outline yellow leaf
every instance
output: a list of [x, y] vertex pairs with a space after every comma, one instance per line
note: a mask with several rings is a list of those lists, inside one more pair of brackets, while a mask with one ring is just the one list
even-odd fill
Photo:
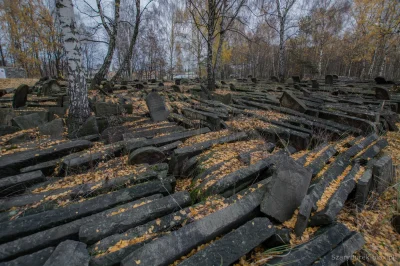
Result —
[[174, 216], [174, 220], [178, 221], [182, 219], [181, 218], [180, 216]]
[[141, 260], [135, 260], [135, 263], [139, 265], [141, 262]]

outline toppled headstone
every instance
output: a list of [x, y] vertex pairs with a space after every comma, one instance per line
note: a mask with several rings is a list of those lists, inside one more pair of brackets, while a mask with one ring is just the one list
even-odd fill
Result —
[[387, 82], [385, 78], [380, 76], [379, 76], [374, 79], [376, 83], [376, 84], [381, 85], [387, 84]]
[[0, 179], [0, 196], [7, 196], [15, 194], [19, 194], [25, 191], [26, 187], [32, 186], [33, 184], [46, 181], [45, 177], [41, 171], [33, 171], [35, 172], [30, 172], [13, 176], [5, 177]]
[[165, 158], [165, 156], [163, 152], [159, 149], [155, 147], [143, 147], [145, 148], [140, 148], [130, 153], [129, 158], [129, 164], [133, 165], [136, 164], [142, 164], [146, 163], [152, 165], [152, 164], [161, 163]]
[[44, 264], [48, 259], [51, 255], [53, 253], [54, 249], [53, 247], [49, 247], [28, 255], [22, 256], [14, 260], [2, 263], [0, 263], [1, 266], [43, 266]]
[[27, 100], [27, 96], [29, 92], [29, 86], [24, 84], [21, 84], [16, 90], [14, 94], [12, 104], [13, 108], [25, 107]]
[[50, 257], [43, 266], [58, 266], [62, 265], [77, 266], [82, 266], [89, 265], [90, 257], [86, 248], [86, 244], [79, 242], [70, 240], [66, 240], [58, 245]]
[[267, 262], [271, 265], [277, 264], [282, 265], [300, 266], [307, 265], [311, 265], [322, 256], [326, 254], [339, 244], [348, 236], [352, 233], [349, 230], [345, 225], [341, 224], [337, 224], [327, 228], [321, 229], [316, 232], [317, 236], [310, 241], [304, 244], [299, 246], [295, 249], [291, 249], [290, 251], [283, 255], [273, 259]]
[[390, 95], [389, 91], [385, 88], [379, 87], [375, 87], [375, 95], [376, 99], [381, 100], [390, 100]]
[[43, 135], [49, 135], [53, 138], [61, 138], [64, 132], [64, 124], [62, 119], [55, 119], [55, 120], [39, 126], [39, 132]]
[[76, 134], [76, 137], [82, 137], [86, 136], [99, 134], [96, 117], [92, 116], [91, 118], [90, 116], [78, 130]]
[[202, 265], [206, 266], [223, 265], [231, 265], [274, 234], [275, 233], [275, 229], [270, 221], [266, 218], [255, 218], [242, 226], [221, 238], [221, 239], [214, 242], [210, 245], [184, 261], [178, 266], [191, 266]]
[[116, 104], [101, 102], [96, 102], [95, 105], [95, 113], [97, 117], [106, 117], [118, 115], [122, 114], [122, 108], [120, 105]]
[[372, 170], [370, 169], [366, 169], [366, 170], [362, 176], [361, 176], [356, 185], [356, 191], [355, 200], [358, 208], [362, 209], [366, 203], [371, 189], [372, 183]]
[[280, 103], [282, 107], [284, 107], [292, 109], [303, 113], [306, 112], [307, 108], [305, 104], [291, 93], [292, 92], [285, 91], [280, 99]]
[[306, 194], [311, 180], [312, 174], [303, 167], [297, 163], [291, 158], [285, 155], [281, 155], [277, 162], [279, 162], [276, 170], [271, 178], [271, 181], [268, 185], [268, 190], [261, 204], [261, 211], [268, 216], [273, 218], [281, 222], [283, 222], [290, 219], [295, 211], [300, 205], [303, 199]]
[[57, 81], [58, 80], [50, 79], [46, 81], [44, 81], [40, 91], [40, 95], [47, 96], [51, 95], [55, 93], [59, 93], [61, 92], [61, 88]]
[[157, 122], [167, 120], [167, 118], [169, 114], [169, 112], [166, 106], [163, 98], [156, 92], [152, 92], [147, 95], [146, 99], [146, 103], [149, 110], [152, 121]]
[[14, 125], [22, 129], [23, 130], [37, 127], [44, 124], [44, 122], [38, 113], [33, 113], [27, 115], [14, 117], [12, 120], [13, 125]]

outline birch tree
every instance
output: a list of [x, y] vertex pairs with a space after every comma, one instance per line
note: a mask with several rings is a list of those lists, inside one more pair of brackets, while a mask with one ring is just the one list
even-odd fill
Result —
[[64, 42], [64, 47], [68, 62], [68, 94], [70, 101], [67, 123], [69, 133], [73, 135], [79, 127], [79, 126], [83, 124], [90, 115], [86, 82], [85, 75], [82, 65], [81, 50], [79, 40], [79, 36], [76, 25], [72, 0], [56, 0], [56, 6], [57, 16], [60, 24], [62, 37]]
[[[214, 90], [215, 86], [215, 66], [213, 62], [214, 56], [214, 52], [213, 50], [216, 37], [219, 36], [223, 40], [222, 36], [226, 32], [230, 30], [241, 9], [247, 1], [245, 0], [208, 0], [204, 5], [204, 2], [195, 0], [188, 0], [188, 9], [196, 26], [206, 43], [207, 49], [206, 65], [207, 69], [207, 88], [210, 90]], [[217, 52], [217, 56], [221, 56], [221, 52]], [[216, 58], [217, 62], [220, 59]]]

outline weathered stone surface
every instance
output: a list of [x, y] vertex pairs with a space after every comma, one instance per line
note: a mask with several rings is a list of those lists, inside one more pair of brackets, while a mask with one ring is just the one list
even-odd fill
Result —
[[146, 139], [134, 140], [127, 140], [125, 144], [125, 149], [129, 152], [136, 149], [143, 147], [150, 146], [160, 146], [168, 144], [176, 141], [180, 141], [193, 136], [203, 134], [210, 132], [210, 128], [204, 127], [206, 128], [195, 129], [197, 130], [191, 130], [180, 132], [176, 132], [169, 135], [158, 137], [152, 139], [144, 140]]
[[13, 125], [14, 125], [24, 130], [37, 127], [43, 124], [44, 124], [44, 122], [40, 116], [36, 113], [32, 113], [27, 115], [14, 117], [12, 120]]
[[290, 219], [295, 211], [300, 205], [307, 192], [311, 179], [312, 175], [313, 174], [297, 163], [291, 158], [282, 154], [276, 167], [277, 168], [272, 177], [271, 183], [268, 186], [268, 190], [261, 204], [261, 211], [265, 214], [281, 222], [283, 222]]
[[8, 260], [11, 258], [36, 251], [51, 246], [55, 246], [67, 239], [78, 239], [79, 228], [85, 224], [97, 222], [101, 220], [115, 212], [117, 212], [122, 208], [131, 208], [136, 205], [152, 200], [160, 198], [161, 194], [156, 194], [154, 195], [121, 205], [90, 216], [86, 217], [49, 229], [24, 237], [22, 237], [16, 240], [0, 245], [0, 261], [4, 260]]
[[319, 89], [319, 84], [317, 80], [312, 80], [312, 88], [315, 89]]
[[170, 168], [172, 172], [176, 175], [182, 173], [182, 169], [187, 159], [194, 156], [199, 154], [205, 150], [209, 149], [214, 145], [232, 142], [242, 140], [248, 137], [245, 132], [240, 132], [216, 139], [207, 141], [190, 146], [176, 149], [173, 153], [170, 163]]
[[319, 230], [314, 238], [308, 242], [299, 246], [295, 249], [293, 249], [279, 257], [268, 261], [269, 264], [274, 265], [274, 264], [285, 265], [289, 264], [292, 266], [298, 266], [311, 265], [321, 257], [329, 252], [337, 245], [341, 243], [346, 237], [350, 235], [350, 231], [345, 225], [341, 224], [335, 224], [333, 226]]
[[267, 158], [262, 160], [261, 160], [254, 164], [229, 174], [224, 177], [220, 179], [214, 184], [209, 187], [203, 191], [203, 187], [207, 185], [208, 181], [214, 177], [212, 177], [204, 182], [198, 187], [202, 193], [198, 193], [198, 198], [214, 194], [220, 194], [224, 196], [224, 197], [228, 197], [232, 195], [251, 184], [257, 181], [266, 178], [265, 173], [272, 165], [272, 158]]
[[16, 259], [11, 261], [5, 262], [0, 263], [0, 266], [42, 266], [48, 259], [51, 255], [53, 253], [54, 249], [53, 247], [49, 247], [49, 248], [44, 249], [31, 254], [19, 257]]
[[[18, 127], [13, 126], [5, 125], [0, 125], [0, 137], [8, 134], [12, 134], [20, 130], [20, 128]], [[1, 121], [0, 123], [1, 124]]]
[[123, 139], [123, 133], [124, 135], [127, 131], [128, 133], [128, 127], [124, 126], [116, 126], [114, 127], [109, 127], [107, 128], [101, 133], [101, 137], [107, 144], [112, 143], [113, 143], [124, 140]]
[[135, 261], [141, 261], [141, 264], [154, 266], [163, 265], [168, 265], [189, 252], [200, 244], [210, 241], [216, 237], [233, 229], [247, 221], [254, 213], [261, 201], [263, 193], [251, 193], [235, 203], [200, 220], [187, 225], [176, 231], [172, 232], [168, 235], [155, 240], [139, 249], [134, 251], [121, 262], [122, 266], [135, 265]]
[[64, 124], [62, 119], [56, 119], [49, 122], [47, 123], [39, 126], [39, 130], [40, 134], [44, 135], [48, 135], [52, 137], [53, 138], [61, 138], [64, 132]]
[[149, 110], [152, 121], [157, 122], [167, 120], [167, 118], [169, 114], [169, 112], [166, 106], [163, 98], [156, 92], [152, 92], [147, 95], [146, 99], [146, 103]]
[[370, 169], [366, 169], [366, 170], [362, 176], [361, 176], [356, 185], [356, 191], [355, 200], [358, 208], [362, 209], [366, 203], [368, 199], [369, 193], [372, 187], [372, 180], [373, 182], [372, 175], [372, 170]]
[[[352, 232], [346, 239], [335, 248], [323, 257], [318, 261], [317, 265], [326, 266], [341, 265], [347, 261], [352, 259], [352, 255], [357, 251], [361, 249], [365, 242], [364, 238], [360, 233], [356, 232]], [[391, 258], [386, 258], [389, 259]]]
[[34, 171], [36, 172], [31, 172], [3, 178], [0, 179], [0, 196], [9, 196], [17, 194], [24, 192], [27, 187], [31, 186], [36, 183], [46, 181], [45, 177], [41, 171]]
[[130, 153], [129, 156], [128, 162], [132, 165], [137, 164], [141, 164], [146, 163], [152, 165], [158, 163], [162, 163], [165, 158], [165, 156], [163, 152], [159, 149], [155, 147], [143, 147], [145, 148], [140, 148]]
[[390, 155], [384, 155], [378, 160], [377, 160], [373, 166], [373, 176], [374, 188], [378, 194], [383, 193], [391, 183], [393, 180], [393, 164], [392, 159]]
[[211, 124], [212, 130], [219, 130], [221, 126], [221, 120], [216, 114], [208, 112], [200, 111], [193, 109], [187, 108], [182, 109], [182, 110], [185, 116], [191, 119], [198, 119], [203, 120]]
[[307, 227], [313, 204], [310, 197], [307, 194], [303, 199], [299, 208], [299, 210], [294, 230], [297, 237], [301, 237], [302, 236], [304, 231]]
[[116, 104], [101, 102], [96, 102], [95, 105], [95, 113], [97, 117], [108, 117], [117, 115], [122, 114], [122, 108], [120, 105]]
[[39, 150], [24, 151], [22, 152], [0, 157], [0, 176], [6, 176], [15, 175], [19, 173], [20, 168], [57, 158], [61, 157], [73, 151], [77, 151], [89, 148], [93, 145], [90, 141], [82, 140], [76, 140], [56, 145], [45, 149]]
[[135, 138], [140, 138], [147, 137], [145, 138], [153, 137], [159, 134], [166, 134], [176, 132], [181, 132], [185, 130], [184, 128], [180, 126], [176, 126], [166, 125], [165, 127], [155, 128], [151, 128], [144, 130], [138, 130], [134, 131], [131, 133], [127, 133], [123, 134], [124, 139]]
[[78, 203], [61, 208], [48, 211], [19, 218], [19, 219], [12, 221], [0, 223], [2, 230], [0, 233], [0, 241], [3, 242], [9, 240], [45, 229], [52, 227], [96, 213], [115, 206], [119, 204], [134, 200], [143, 197], [158, 193], [167, 193], [172, 191], [171, 185], [167, 183], [163, 183], [159, 181], [153, 181], [134, 186], [130, 188], [123, 189], [112, 193], [103, 195]]
[[62, 265], [77, 266], [84, 266], [89, 264], [90, 257], [86, 248], [86, 244], [80, 242], [69, 240], [67, 240], [61, 243], [60, 243], [46, 262], [43, 266], [58, 266]]
[[328, 85], [333, 85], [333, 76], [331, 75], [326, 75], [325, 78], [325, 84]]
[[92, 116], [87, 119], [77, 131], [74, 137], [82, 137], [91, 135], [95, 135], [99, 134], [99, 129], [98, 129], [96, 117]]
[[29, 86], [23, 84], [19, 86], [14, 93], [12, 104], [13, 108], [19, 108], [25, 106], [27, 101], [27, 96], [29, 92]]
[[307, 108], [305, 104], [291, 93], [292, 92], [285, 91], [280, 99], [280, 102], [281, 106], [295, 110], [302, 113], [306, 112]]
[[179, 266], [206, 265], [212, 266], [217, 265], [231, 265], [267, 239], [275, 233], [275, 229], [270, 221], [266, 218], [255, 218], [247, 223], [216, 241], [204, 249], [198, 252], [194, 255], [180, 263]]
[[11, 108], [0, 108], [0, 125], [6, 125], [11, 126], [12, 122], [12, 120], [15, 116], [15, 113], [13, 109]]
[[187, 207], [191, 202], [190, 196], [188, 192], [184, 191], [185, 192], [179, 192], [149, 203], [131, 210], [126, 211], [106, 218], [99, 222], [85, 225], [80, 228], [79, 235], [79, 239], [84, 242], [89, 244], [94, 243], [99, 240], [119, 232], [122, 232], [134, 227], [140, 225], [178, 210], [182, 207]]
[[389, 91], [385, 88], [379, 87], [375, 87], [375, 95], [376, 99], [381, 100], [390, 100], [390, 95]]
[[355, 164], [352, 168], [350, 172], [345, 176], [339, 187], [329, 199], [324, 209], [317, 212], [311, 217], [310, 225], [315, 226], [324, 225], [333, 223], [336, 219], [336, 217], [339, 212], [343, 207], [345, 202], [355, 186], [355, 182], [354, 178], [360, 168], [359, 164]]

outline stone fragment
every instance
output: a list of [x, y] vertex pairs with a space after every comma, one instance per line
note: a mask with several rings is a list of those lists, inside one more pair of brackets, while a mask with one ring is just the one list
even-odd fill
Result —
[[55, 120], [39, 126], [39, 130], [40, 134], [44, 135], [48, 135], [52, 137], [53, 138], [61, 138], [64, 132], [64, 123], [62, 119], [55, 119]]
[[375, 98], [379, 100], [389, 100], [391, 99], [390, 94], [388, 90], [388, 89], [380, 87], [375, 87]]
[[143, 147], [145, 148], [140, 148], [136, 150], [135, 150], [129, 154], [129, 158], [128, 160], [129, 164], [133, 165], [138, 164], [142, 164], [146, 163], [152, 165], [158, 163], [160, 163], [164, 161], [165, 157], [164, 153], [159, 149], [155, 147]]
[[13, 125], [14, 125], [22, 129], [22, 130], [34, 128], [44, 124], [44, 120], [36, 113], [32, 113], [27, 115], [14, 117], [12, 120]]
[[12, 195], [19, 194], [25, 191], [26, 188], [31, 186], [37, 183], [46, 181], [46, 178], [41, 171], [34, 171], [36, 172], [31, 172], [3, 178], [0, 179], [0, 196], [8, 196]]
[[268, 186], [268, 190], [261, 204], [261, 211], [268, 216], [282, 222], [289, 220], [292, 216], [294, 212], [300, 205], [303, 199], [306, 194], [311, 180], [312, 174], [307, 170], [292, 159], [286, 155], [281, 155], [276, 170], [271, 178], [271, 182]]
[[169, 112], [166, 106], [163, 98], [156, 92], [152, 92], [147, 95], [146, 99], [146, 103], [149, 110], [152, 121], [156, 122], [168, 120], [167, 119]]
[[90, 256], [86, 248], [86, 244], [80, 242], [69, 240], [67, 240], [61, 243], [60, 243], [46, 262], [43, 266], [59, 266], [63, 265], [74, 266], [82, 266], [89, 265]]
[[307, 108], [307, 106], [300, 100], [291, 93], [292, 92], [285, 91], [280, 99], [280, 103], [282, 107], [284, 107], [292, 109], [302, 113], [306, 112]]
[[202, 250], [198, 252], [178, 265], [181, 266], [193, 266], [202, 265], [206, 266], [223, 265], [231, 265], [260, 244], [268, 239], [275, 233], [275, 229], [271, 222], [266, 218], [255, 218], [237, 229], [231, 232]]
[[380, 194], [384, 192], [387, 188], [392, 183], [394, 174], [393, 173], [393, 166], [392, 157], [389, 155], [385, 155], [383, 156], [377, 160], [373, 166], [373, 178], [374, 188], [376, 192]]
[[19, 257], [16, 259], [6, 262], [4, 262], [0, 263], [0, 266], [43, 266], [44, 264], [48, 259], [51, 255], [53, 253], [54, 249], [53, 247], [49, 247], [49, 248], [44, 249], [31, 254]]

